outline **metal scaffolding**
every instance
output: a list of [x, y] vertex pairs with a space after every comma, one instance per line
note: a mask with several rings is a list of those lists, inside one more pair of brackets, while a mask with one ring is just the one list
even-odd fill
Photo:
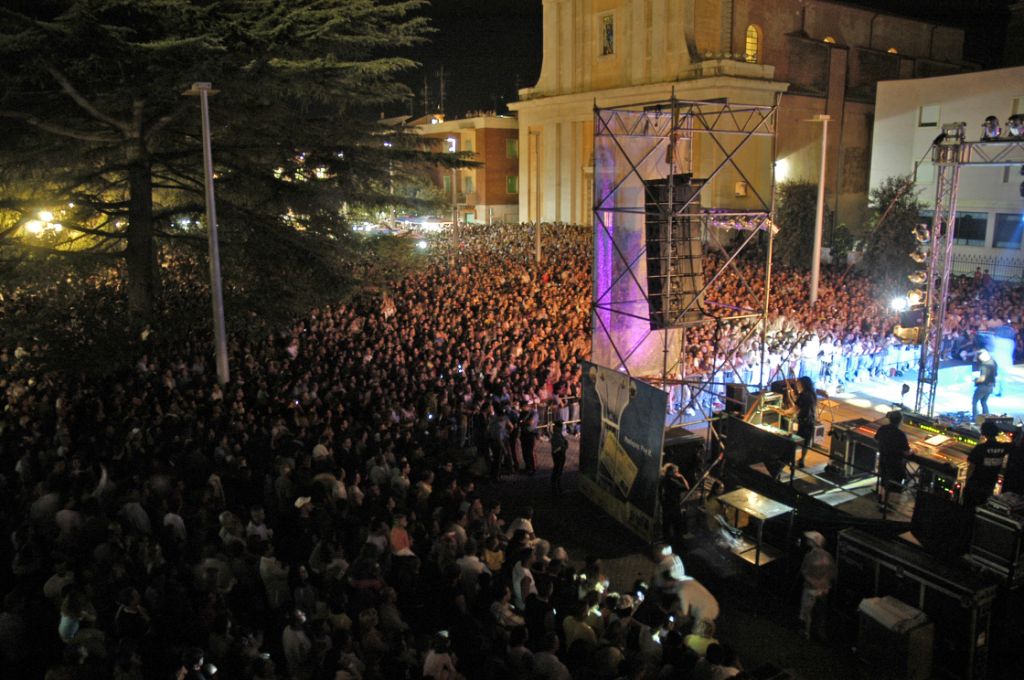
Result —
[[[718, 101], [687, 101], [672, 99], [594, 110], [594, 292], [592, 314], [594, 360], [672, 392], [688, 387], [689, 397], [667, 424], [690, 427], [710, 420], [717, 393], [724, 387], [723, 372], [737, 373], [737, 352], [750, 340], [760, 346], [760, 368], [754, 375], [756, 389], [764, 385], [768, 305], [771, 292], [771, 257], [774, 234], [773, 213], [776, 116], [778, 105], [744, 105]], [[703, 358], [705, 370], [697, 371], [687, 359], [698, 331], [713, 338], [712, 356]], [[725, 273], [742, 265], [746, 268], [730, 301], [721, 300]], [[763, 246], [763, 260], [754, 253], [757, 244]]]
[[928, 282], [925, 301], [925, 322], [919, 364], [915, 411], [933, 416], [939, 372], [952, 262], [960, 172], [963, 167], [996, 167], [1024, 165], [1024, 140], [965, 142], [964, 124], [947, 127], [932, 148], [932, 160], [937, 169], [934, 211], [929, 233]]

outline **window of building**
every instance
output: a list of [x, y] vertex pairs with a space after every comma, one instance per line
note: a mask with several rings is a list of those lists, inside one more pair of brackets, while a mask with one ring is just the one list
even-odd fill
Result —
[[463, 146], [465, 151], [470, 151], [470, 153], [473, 149], [473, 143], [472, 138], [468, 138], [464, 140]]
[[450, 174], [445, 174], [442, 179], [443, 181], [443, 190], [446, 195], [451, 195], [452, 179]]
[[1017, 97], [1012, 100], [1011, 115], [1024, 114], [1024, 97]]
[[837, 44], [836, 38], [830, 35], [827, 35], [822, 41], [828, 44]]
[[615, 48], [614, 17], [612, 14], [607, 14], [600, 17], [601, 25], [601, 55], [606, 56], [614, 54]]
[[464, 190], [466, 193], [470, 193], [474, 191], [474, 182], [472, 176], [466, 176], [464, 180]]
[[965, 212], [958, 212], [955, 220], [954, 237], [955, 244], [960, 245], [979, 247], [984, 247], [986, 242], [987, 220], [987, 213]]
[[995, 248], [1019, 250], [1024, 236], [1024, 215], [1017, 213], [997, 213], [995, 219], [993, 246]]
[[518, 175], [508, 175], [506, 178], [506, 190], [508, 194], [518, 194]]
[[512, 158], [518, 158], [519, 154], [518, 138], [511, 137], [506, 139], [506, 157], [511, 159]]
[[887, 53], [891, 54], [895, 54], [894, 55], [899, 53], [897, 48], [893, 47], [891, 47], [887, 49]]
[[919, 108], [918, 127], [933, 127], [937, 126], [939, 122], [940, 108], [938, 104], [933, 104], [931, 105], [926, 105]]
[[475, 212], [466, 212], [463, 216], [463, 222], [469, 224], [475, 222]]
[[448, 137], [446, 140], [446, 147], [448, 152], [452, 153], [456, 152], [457, 148], [457, 141], [455, 137]]
[[746, 30], [744, 59], [750, 63], [758, 63], [762, 60], [760, 59], [761, 39], [761, 31], [759, 27], [753, 24], [748, 26]]

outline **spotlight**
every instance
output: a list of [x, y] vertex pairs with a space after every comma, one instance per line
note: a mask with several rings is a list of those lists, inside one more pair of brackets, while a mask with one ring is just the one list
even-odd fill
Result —
[[982, 137], [981, 141], [995, 141], [999, 139], [1001, 135], [1001, 129], [998, 118], [990, 115], [986, 117], [982, 126]]
[[892, 299], [890, 305], [891, 309], [897, 312], [902, 312], [909, 308], [909, 300], [904, 296], [900, 297], [896, 297]]
[[917, 241], [922, 244], [928, 243], [930, 239], [930, 231], [927, 225], [924, 224], [920, 224], [914, 228], [914, 235]]
[[922, 264], [926, 262], [928, 257], [927, 253], [919, 250], [915, 250], [908, 255], [915, 263]]
[[419, 240], [416, 245], [418, 249], [422, 250], [426, 250], [428, 247], [428, 243], [424, 240]]
[[926, 283], [927, 279], [927, 273], [924, 271], [916, 271], [909, 275], [908, 274], [908, 279], [912, 284], [919, 285]]
[[1020, 139], [1024, 138], [1024, 114], [1014, 114], [1008, 118], [1006, 122], [1007, 128], [1008, 138], [1020, 140]]
[[919, 305], [923, 303], [926, 297], [926, 292], [920, 289], [916, 289], [908, 292], [907, 297], [910, 306], [914, 306]]
[[960, 122], [955, 122], [942, 125], [942, 135], [936, 140], [949, 145], [959, 144], [965, 141], [965, 131], [966, 123]]

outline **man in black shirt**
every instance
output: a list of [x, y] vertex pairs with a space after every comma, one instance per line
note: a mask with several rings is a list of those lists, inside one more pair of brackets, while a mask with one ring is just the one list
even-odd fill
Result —
[[996, 438], [999, 432], [998, 428], [993, 422], [984, 422], [981, 427], [983, 441], [972, 449], [968, 457], [969, 464], [966, 483], [963, 492], [963, 503], [965, 507], [973, 508], [985, 502], [991, 495], [1005, 457], [1009, 450], [1009, 445], [998, 442]]
[[817, 399], [814, 384], [808, 376], [801, 376], [798, 381], [798, 392], [795, 401], [797, 424], [797, 433], [803, 442], [799, 460], [797, 464], [800, 469], [804, 467], [807, 453], [813, 441], [816, 418]]
[[998, 371], [997, 365], [987, 350], [980, 350], [973, 367], [975, 388], [972, 399], [972, 416], [976, 418], [978, 414], [978, 406], [980, 402], [983, 414], [989, 414], [987, 401], [994, 388]]
[[879, 467], [878, 472], [880, 480], [879, 492], [881, 505], [887, 506], [889, 493], [900, 493], [905, 476], [905, 459], [910, 453], [910, 447], [906, 436], [899, 426], [902, 420], [902, 411], [894, 410], [888, 414], [888, 424], [881, 426], [875, 436], [879, 449]]

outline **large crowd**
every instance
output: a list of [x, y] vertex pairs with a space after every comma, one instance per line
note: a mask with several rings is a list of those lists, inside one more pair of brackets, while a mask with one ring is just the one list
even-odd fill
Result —
[[[648, 585], [608, 584], [597, 558], [569, 554], [534, 534], [530, 510], [509, 515], [491, 492], [502, 475], [538, 469], [534, 446], [541, 437], [561, 441], [572, 431], [583, 361], [590, 354], [591, 230], [564, 226], [545, 234], [544, 264], [532, 262], [532, 231], [524, 226], [472, 226], [433, 241], [427, 265], [395, 282], [393, 289], [311, 311], [284, 332], [230, 342], [232, 382], [218, 386], [206, 341], [153, 346], [127, 370], [101, 379], [38, 369], [37, 347], [0, 347], [4, 409], [0, 417], [1, 501], [6, 534], [4, 609], [0, 616], [0, 652], [7, 667], [54, 680], [96, 678], [275, 678], [357, 680], [380, 678], [723, 678], [743, 676], [734, 651], [713, 637], [717, 606], [679, 596], [686, 571], [670, 559]], [[903, 354], [888, 338], [893, 320], [865, 278], [839, 270], [824, 273], [818, 309], [799, 303], [806, 285], [802, 274], [782, 271], [773, 278], [771, 355], [824, 379], [849, 382], [900, 369], [898, 362], [875, 361], [880, 352]], [[955, 283], [949, 332], [951, 352], [988, 325], [1010, 319], [1019, 329], [1023, 289], [969, 279]], [[715, 342], [732, 342], [738, 328], [696, 331], [687, 350], [688, 374], [730, 372], [752, 383], [760, 347], [740, 347], [740, 366], [714, 366]], [[747, 284], [759, 286], [754, 262], [741, 264], [714, 293], [726, 304]], [[33, 309], [32, 293], [6, 291], [2, 306], [7, 316]], [[102, 305], [104, 281], [95, 280], [94, 304]], [[189, 294], [184, 282], [167, 294]]]

